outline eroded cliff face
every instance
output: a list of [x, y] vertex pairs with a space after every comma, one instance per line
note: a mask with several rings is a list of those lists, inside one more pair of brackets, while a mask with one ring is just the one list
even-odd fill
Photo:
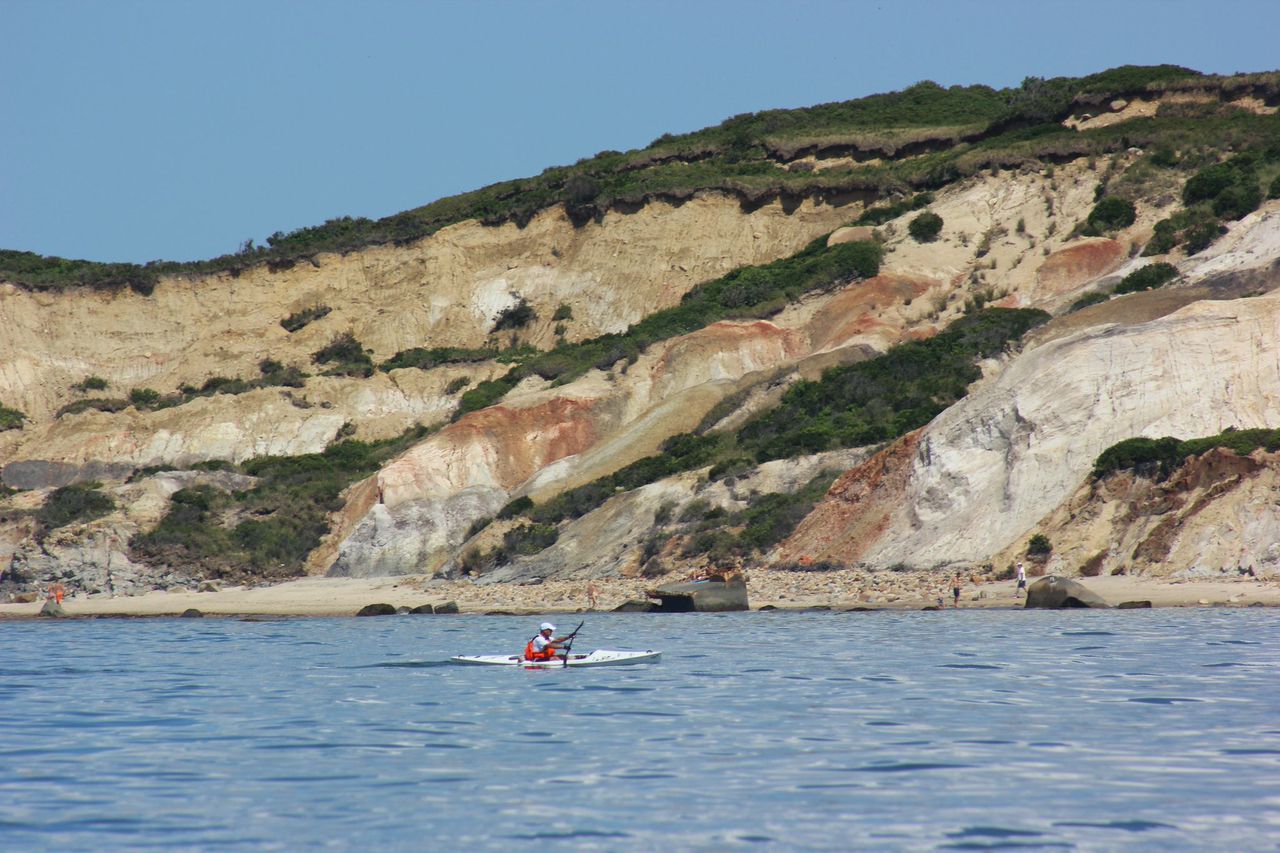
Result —
[[[745, 214], [735, 199], [709, 194], [676, 206], [658, 202], [630, 215], [612, 213], [576, 229], [559, 208], [546, 211], [523, 228], [462, 223], [405, 247], [377, 247], [343, 256], [327, 255], [276, 273], [260, 266], [240, 275], [165, 280], [146, 298], [131, 291], [38, 293], [0, 283], [0, 400], [31, 418], [24, 430], [0, 433], [0, 464], [33, 461], [63, 465], [142, 466], [320, 451], [348, 421], [362, 438], [385, 438], [415, 423], [435, 423], [447, 417], [457, 400], [442, 391], [461, 374], [479, 382], [503, 368], [440, 369], [429, 378], [408, 370], [359, 381], [317, 377], [300, 389], [273, 389], [248, 395], [217, 395], [158, 412], [55, 414], [61, 407], [86, 397], [71, 387], [91, 375], [107, 380], [109, 388], [87, 396], [127, 397], [130, 390], [146, 387], [164, 394], [186, 385], [199, 387], [213, 376], [254, 379], [264, 357], [319, 375], [311, 356], [340, 334], [350, 331], [376, 362], [413, 347], [480, 347], [490, 341], [495, 317], [523, 297], [540, 318], [519, 334], [520, 341], [544, 348], [554, 344], [555, 326], [563, 323], [568, 341], [620, 331], [655, 310], [675, 304], [693, 285], [744, 265], [763, 263], [787, 255], [850, 218], [848, 210], [806, 202], [788, 213], [776, 202]], [[291, 334], [280, 325], [284, 318], [317, 305], [331, 311]], [[561, 304], [571, 308], [572, 318], [552, 321]], [[512, 342], [508, 332], [495, 339], [501, 346]], [[41, 485], [26, 475], [16, 485]]]
[[[1145, 322], [1092, 325], [1062, 335], [1050, 324], [1033, 337], [1023, 352], [988, 366], [988, 378], [917, 434], [900, 439], [863, 465], [847, 473], [779, 551], [782, 558], [814, 557], [882, 565], [897, 563], [932, 566], [1009, 560], [1048, 517], [1084, 541], [1057, 553], [1065, 572], [1084, 550], [1098, 548], [1097, 534], [1085, 535], [1059, 518], [1105, 448], [1127, 437], [1209, 436], [1230, 428], [1271, 427], [1280, 420], [1280, 296], [1265, 293], [1254, 297], [1199, 300]], [[1187, 265], [1190, 286], [1212, 293], [1213, 276], [1244, 276], [1257, 294], [1280, 285], [1280, 213], [1274, 204], [1236, 224], [1232, 238]], [[1190, 536], [1185, 550], [1170, 550], [1147, 565], [1191, 557], [1205, 539]], [[1161, 300], [1160, 294], [1137, 294], [1130, 301]], [[1250, 547], [1233, 536], [1230, 548]]]
[[[931, 566], [1005, 559], [1040, 527], [1068, 530], [1055, 514], [1075, 500], [1099, 451], [1132, 435], [1206, 435], [1230, 427], [1275, 426], [1280, 405], [1279, 298], [1270, 296], [1280, 252], [1280, 205], [1274, 203], [1240, 222], [1207, 253], [1178, 262], [1185, 278], [1175, 286], [1065, 315], [1071, 302], [1149, 261], [1135, 254], [1173, 204], [1165, 194], [1138, 204], [1138, 221], [1110, 238], [1072, 238], [1071, 226], [1087, 217], [1105, 161], [1078, 161], [1049, 170], [984, 174], [943, 189], [930, 207], [946, 220], [939, 240], [921, 245], [905, 235], [911, 213], [874, 230], [887, 249], [880, 276], [786, 306], [767, 320], [722, 323], [653, 345], [630, 365], [623, 361], [560, 386], [530, 376], [495, 406], [469, 414], [425, 438], [345, 493], [326, 540], [306, 561], [309, 573], [345, 575], [430, 573], [456, 562], [475, 523], [523, 494], [540, 502], [653, 453], [673, 434], [691, 431], [729, 394], [743, 402], [722, 426], [770, 404], [793, 380], [933, 334], [978, 301], [1053, 311], [1060, 317], [1028, 337], [1021, 350], [984, 365], [986, 376], [961, 403], [873, 456], [854, 450], [839, 458], [849, 471], [772, 559]], [[303, 387], [209, 396], [166, 410], [54, 414], [79, 396], [69, 386], [92, 374], [109, 380], [111, 397], [142, 386], [165, 392], [215, 376], [253, 377], [263, 357], [318, 373], [310, 355], [347, 330], [379, 361], [410, 347], [483, 346], [499, 311], [527, 298], [540, 318], [518, 334], [522, 342], [551, 347], [558, 306], [573, 309], [565, 331], [571, 341], [620, 330], [733, 267], [775, 260], [857, 217], [860, 207], [767, 205], [745, 214], [736, 200], [708, 195], [677, 206], [659, 203], [575, 229], [559, 210], [545, 213], [524, 228], [462, 223], [408, 247], [374, 249], [277, 272], [162, 283], [151, 298], [130, 294], [31, 294], [0, 284], [0, 400], [32, 416], [25, 429], [0, 433], [4, 482], [36, 490], [7, 499], [34, 503], [53, 486], [90, 478], [106, 479], [124, 505], [158, 503], [156, 513], [110, 516], [51, 540], [65, 549], [96, 536], [92, 560], [40, 549], [15, 523], [0, 522], [10, 561], [32, 576], [127, 558], [127, 537], [154, 524], [178, 481], [144, 492], [120, 482], [136, 468], [318, 452], [342, 435], [375, 440], [448, 419], [456, 407], [459, 379], [475, 384], [507, 370], [497, 362], [376, 373], [368, 378], [311, 376]], [[620, 496], [564, 528], [559, 545], [495, 578], [636, 572], [658, 507], [702, 497], [736, 507], [737, 496], [712, 494], [694, 473]], [[748, 475], [778, 488], [792, 488], [822, 460], [799, 460]], [[283, 317], [319, 304], [332, 312], [291, 334], [279, 325]], [[1054, 549], [1068, 563], [1119, 531], [1080, 533], [1081, 549]]]
[[[1186, 572], [1210, 574], [1251, 570], [1270, 577], [1280, 564], [1280, 512], [1275, 511], [1280, 488], [1280, 454], [1259, 450], [1245, 457], [1220, 447], [1188, 460], [1166, 479], [1125, 471], [1083, 483], [1069, 498], [1036, 523], [1035, 528], [1055, 546], [1044, 563], [1047, 572], [1091, 575], [1123, 573], [1159, 576]], [[992, 556], [996, 565], [1005, 565], [1021, 557], [1017, 544]]]

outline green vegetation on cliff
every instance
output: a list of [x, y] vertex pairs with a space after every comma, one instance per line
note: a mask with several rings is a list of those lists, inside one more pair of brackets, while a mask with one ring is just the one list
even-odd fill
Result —
[[[605, 371], [620, 361], [633, 362], [653, 343], [696, 331], [720, 320], [768, 317], [807, 294], [828, 290], [878, 274], [882, 253], [878, 243], [867, 241], [828, 246], [822, 236], [794, 255], [768, 264], [739, 268], [718, 279], [699, 284], [683, 296], [680, 305], [650, 314], [623, 333], [605, 335], [581, 342], [562, 344], [547, 352], [529, 351], [510, 355], [517, 365], [503, 377], [480, 383], [462, 396], [456, 417], [495, 404], [523, 378], [532, 375], [564, 384], [594, 368]], [[480, 350], [404, 350], [383, 366], [434, 365], [449, 356], [466, 357]]]
[[787, 390], [777, 407], [752, 419], [738, 432], [738, 448], [759, 461], [796, 456], [841, 447], [863, 446], [889, 440], [923, 425], [965, 395], [970, 384], [981, 376], [977, 361], [997, 354], [1026, 332], [1050, 319], [1048, 314], [1040, 310], [992, 308], [962, 317], [933, 338], [899, 344], [877, 358], [827, 370], [819, 381], [800, 381]]
[[102, 484], [97, 482], [85, 482], [56, 489], [47, 496], [42, 506], [35, 514], [41, 537], [53, 530], [74, 523], [86, 522], [105, 515], [114, 510], [116, 505], [112, 497], [101, 492]]
[[1242, 430], [1229, 429], [1217, 435], [1187, 440], [1167, 436], [1155, 439], [1140, 437], [1123, 440], [1104, 450], [1097, 458], [1092, 473], [1094, 480], [1118, 471], [1129, 470], [1140, 476], [1165, 479], [1188, 458], [1202, 454], [1214, 448], [1226, 448], [1243, 457], [1260, 448], [1273, 452], [1280, 449], [1280, 429], [1255, 428]]
[[[1189, 69], [1167, 65], [1150, 67], [1126, 66], [1080, 78], [1027, 79], [1018, 87], [1000, 90], [978, 85], [945, 88], [926, 80], [902, 91], [798, 109], [770, 110], [732, 117], [718, 125], [683, 135], [665, 135], [643, 148], [627, 152], [605, 151], [570, 166], [548, 168], [537, 176], [503, 182], [376, 220], [346, 217], [268, 237], [266, 246], [245, 245], [240, 251], [206, 261], [186, 263], [108, 264], [41, 256], [22, 251], [0, 251], [0, 278], [37, 290], [77, 286], [132, 289], [149, 294], [161, 275], [239, 274], [258, 264], [282, 270], [326, 252], [346, 253], [381, 244], [406, 244], [463, 220], [524, 225], [539, 212], [561, 203], [575, 223], [584, 223], [612, 209], [628, 210], [655, 198], [679, 202], [707, 189], [733, 194], [749, 209], [779, 198], [790, 204], [805, 198], [874, 199], [884, 195], [937, 188], [987, 168], [1006, 168], [1119, 152], [1132, 146], [1172, 150], [1243, 151], [1262, 148], [1275, 137], [1276, 117], [1255, 115], [1228, 102], [1245, 95], [1272, 99], [1280, 89], [1280, 73], [1208, 77]], [[1060, 124], [1072, 113], [1097, 112], [1113, 98], [1200, 89], [1215, 96], [1204, 102], [1162, 107], [1155, 117], [1078, 131]], [[805, 157], [849, 159], [818, 171]], [[1221, 207], [1239, 209], [1246, 199], [1222, 200]]]
[[844, 447], [864, 446], [893, 439], [925, 424], [967, 393], [967, 387], [981, 375], [977, 361], [997, 354], [1023, 334], [1046, 321], [1050, 316], [1039, 310], [991, 308], [962, 318], [931, 339], [898, 344], [882, 356], [826, 371], [819, 381], [799, 381], [785, 393], [778, 406], [757, 416], [735, 433], [680, 434], [665, 441], [660, 453], [640, 459], [614, 473], [565, 492], [528, 512], [531, 519], [543, 524], [581, 517], [614, 495], [684, 471], [714, 464], [712, 475], [718, 477], [769, 459], [789, 458]]
[[323, 452], [290, 457], [261, 457], [233, 467], [258, 479], [248, 491], [229, 493], [204, 484], [174, 493], [168, 513], [152, 531], [135, 536], [130, 543], [131, 557], [144, 562], [191, 565], [214, 577], [248, 576], [276, 578], [299, 576], [306, 557], [329, 531], [328, 515], [344, 506], [340, 493], [350, 484], [377, 471], [387, 461], [431, 433], [429, 428], [416, 427], [393, 439], [374, 442], [348, 440], [332, 445]]
[[15, 429], [21, 429], [26, 417], [21, 411], [0, 404], [0, 432]]

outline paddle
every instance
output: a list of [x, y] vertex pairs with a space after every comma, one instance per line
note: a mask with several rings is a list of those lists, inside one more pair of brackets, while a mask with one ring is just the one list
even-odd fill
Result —
[[570, 634], [566, 636], [567, 644], [565, 648], [564, 662], [562, 666], [567, 667], [571, 651], [573, 641], [579, 631], [585, 623], [584, 619]]

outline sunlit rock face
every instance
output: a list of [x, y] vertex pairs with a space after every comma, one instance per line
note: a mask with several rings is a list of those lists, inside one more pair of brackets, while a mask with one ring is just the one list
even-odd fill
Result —
[[[989, 376], [966, 397], [919, 432], [901, 439], [843, 477], [779, 552], [788, 559], [802, 556], [885, 565], [900, 563], [929, 566], [1011, 559], [1047, 518], [1062, 528], [1064, 508], [1086, 481], [1098, 454], [1117, 441], [1138, 436], [1192, 438], [1228, 430], [1280, 425], [1280, 296], [1268, 294], [1254, 297], [1197, 301], [1145, 323], [1096, 325], [1056, 338], [1051, 325], [1021, 353], [988, 366]], [[1212, 283], [1213, 277], [1247, 274], [1260, 291], [1279, 285], [1280, 215], [1263, 210], [1242, 222], [1219, 250], [1188, 264], [1187, 287]], [[1055, 560], [1084, 563], [1100, 549], [1111, 552], [1109, 568], [1131, 557], [1117, 543], [1127, 538], [1121, 530], [1090, 532], [1077, 548], [1068, 537]], [[1188, 532], [1158, 560], [1145, 551], [1147, 564], [1191, 559], [1208, 535]], [[1259, 551], [1234, 537], [1227, 549]], [[1260, 541], [1265, 525], [1257, 522], [1252, 538]]]

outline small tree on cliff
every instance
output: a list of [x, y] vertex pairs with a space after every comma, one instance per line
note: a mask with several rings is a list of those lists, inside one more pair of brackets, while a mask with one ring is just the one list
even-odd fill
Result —
[[1036, 533], [1030, 539], [1026, 551], [1027, 555], [1031, 557], [1044, 558], [1048, 556], [1052, 551], [1053, 546], [1047, 537], [1040, 533]]
[[943, 225], [943, 218], [934, 212], [926, 211], [913, 218], [908, 226], [908, 233], [919, 243], [933, 242], [938, 236]]

